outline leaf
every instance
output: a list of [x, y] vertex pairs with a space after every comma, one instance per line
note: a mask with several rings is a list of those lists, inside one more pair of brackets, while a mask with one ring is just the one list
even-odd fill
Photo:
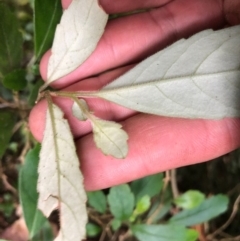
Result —
[[107, 204], [107, 200], [105, 194], [104, 195], [103, 191], [96, 191], [92, 192], [88, 192], [87, 194], [88, 198], [88, 201], [90, 205], [91, 206], [96, 210], [101, 213], [104, 214], [106, 212]]
[[62, 16], [60, 24], [57, 27], [52, 48], [52, 55], [50, 58], [48, 66], [47, 83], [48, 84], [69, 73], [75, 69], [80, 65], [88, 58], [95, 48], [104, 31], [105, 26], [107, 22], [108, 16], [99, 5], [97, 0], [73, 0], [67, 10], [65, 10]]
[[137, 225], [132, 225], [131, 230], [136, 237], [141, 241], [171, 241], [193, 241], [197, 240], [198, 234], [196, 231], [184, 228], [184, 227], [177, 225], [148, 225], [141, 224]]
[[73, 241], [85, 239], [85, 227], [87, 222], [86, 199], [86, 194], [83, 185], [83, 178], [79, 168], [79, 162], [70, 128], [67, 122], [63, 117], [63, 112], [55, 105], [51, 101], [49, 96], [47, 96], [48, 104], [49, 102], [46, 119], [46, 123], [40, 156], [38, 187], [39, 197], [38, 204], [38, 208], [48, 217], [54, 209], [60, 208], [60, 224], [61, 228], [55, 241]]
[[36, 145], [34, 149], [30, 150], [27, 154], [25, 158], [25, 162], [20, 171], [19, 184], [19, 192], [21, 205], [23, 209], [24, 218], [29, 231], [30, 239], [34, 237], [39, 231], [47, 220], [43, 215], [37, 208], [38, 194], [36, 190], [37, 186], [38, 173], [37, 172], [39, 160], [40, 145]]
[[52, 241], [54, 239], [53, 235], [52, 228], [47, 220], [42, 228], [38, 234], [31, 239], [31, 241]]
[[240, 25], [214, 32], [210, 30], [205, 31], [195, 35], [187, 40], [181, 40], [171, 46], [147, 59], [128, 72], [111, 83], [98, 92], [91, 95], [97, 96], [134, 110], [152, 114], [176, 117], [193, 118], [219, 118], [240, 116], [240, 57]]
[[136, 202], [146, 195], [147, 195], [150, 197], [152, 197], [160, 193], [161, 190], [163, 185], [163, 175], [164, 174], [161, 173], [157, 174], [145, 177], [132, 182], [131, 185], [131, 189], [135, 196], [135, 198]]
[[97, 225], [92, 223], [88, 223], [86, 227], [87, 231], [87, 236], [90, 237], [95, 237], [100, 234], [100, 233], [102, 229]]
[[108, 196], [108, 200], [111, 212], [114, 216], [117, 219], [123, 221], [127, 220], [132, 214], [133, 213], [134, 203], [134, 196], [130, 189], [128, 185], [124, 184], [125, 185], [122, 185], [114, 187], [111, 188]]
[[12, 135], [12, 131], [14, 127], [16, 118], [15, 119], [15, 115], [11, 112], [5, 111], [0, 111], [0, 158], [2, 157], [5, 152], [7, 148]]
[[189, 190], [180, 196], [175, 199], [174, 202], [177, 206], [182, 208], [185, 209], [192, 209], [198, 206], [204, 201], [205, 197], [206, 196], [202, 193], [198, 191], [194, 190]]
[[110, 155], [116, 158], [122, 159], [125, 158], [128, 152], [128, 143], [127, 145], [128, 136], [126, 132], [122, 129], [122, 125], [118, 123], [111, 121], [107, 121], [100, 119], [95, 116], [90, 112], [88, 107], [86, 101], [81, 99], [73, 98], [74, 102], [72, 109], [73, 115], [80, 120], [84, 121], [88, 118], [91, 122], [93, 130], [93, 134], [95, 143], [98, 148], [106, 155]]
[[130, 222], [134, 222], [138, 216], [144, 213], [149, 209], [151, 205], [151, 201], [149, 196], [147, 195], [143, 196], [136, 204], [136, 206], [131, 217], [129, 218]]
[[21, 58], [22, 54], [22, 42], [23, 42], [21, 34], [18, 30], [19, 27], [17, 18], [15, 16], [4, 3], [0, 2], [0, 17], [1, 15], [0, 27], [0, 75], [4, 76], [4, 75], [20, 65]]
[[40, 88], [43, 84], [44, 83], [42, 79], [39, 79], [39, 80], [28, 88], [30, 92], [28, 98], [28, 103], [30, 106], [34, 106], [35, 104], [35, 102], [38, 96], [39, 90]]
[[221, 214], [226, 211], [228, 206], [229, 200], [227, 196], [219, 194], [219, 195], [214, 196], [204, 201], [197, 207], [193, 209], [187, 210], [185, 210], [175, 215], [170, 219], [170, 223], [172, 223], [178, 225], [190, 226], [202, 223], [208, 221], [213, 218]]
[[[148, 214], [148, 218], [152, 217], [151, 219], [151, 223], [156, 223], [169, 213], [172, 207], [172, 202], [170, 201], [168, 201], [164, 203], [163, 204], [161, 200], [156, 201], [158, 202], [155, 201], [151, 209]], [[156, 215], [153, 216], [153, 213], [154, 215], [156, 211], [157, 212]], [[160, 208], [158, 212], [158, 210], [159, 206]]]
[[128, 147], [127, 143], [128, 137], [127, 133], [125, 131], [121, 129], [123, 125], [111, 121], [107, 121], [99, 119], [95, 119], [94, 122], [92, 122], [94, 138], [96, 145], [105, 155], [110, 155], [120, 159], [122, 159], [126, 157], [128, 152]]
[[5, 87], [12, 90], [17, 91], [23, 90], [27, 85], [26, 74], [27, 74], [25, 70], [21, 69], [16, 69], [11, 72], [5, 75], [3, 79], [3, 83], [4, 87]]
[[114, 231], [116, 231], [121, 227], [122, 221], [117, 219], [113, 219], [111, 222], [111, 226]]
[[55, 29], [60, 19], [62, 14], [62, 10], [61, 1], [57, 0], [35, 0], [34, 3], [34, 35], [35, 59], [36, 61], [40, 59], [45, 52], [51, 47], [54, 36]]

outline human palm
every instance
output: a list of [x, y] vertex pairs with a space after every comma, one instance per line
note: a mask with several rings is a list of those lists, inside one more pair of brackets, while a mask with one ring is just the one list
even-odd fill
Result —
[[[126, 182], [148, 175], [166, 170], [209, 160], [226, 153], [238, 147], [240, 142], [240, 119], [208, 120], [192, 120], [176, 118], [170, 118], [144, 114], [135, 112], [100, 99], [89, 99], [88, 104], [97, 116], [106, 119], [120, 121], [129, 135], [129, 152], [127, 158], [123, 160], [115, 160], [111, 157], [105, 156], [95, 147], [92, 136], [90, 122], [79, 122], [71, 113], [72, 100], [61, 98], [53, 99], [64, 111], [70, 123], [71, 128], [76, 139], [76, 144], [81, 163], [81, 168], [85, 178], [86, 190], [93, 190], [100, 189]], [[68, 75], [55, 82], [53, 86], [59, 89], [76, 90], [92, 90], [100, 88], [125, 72], [135, 64], [146, 57], [160, 50], [178, 39], [189, 36], [201, 30], [212, 28], [216, 29], [224, 27], [227, 23], [223, 12], [223, 0], [139, 0], [135, 1], [127, 0], [116, 1], [108, 0], [101, 0], [101, 4], [106, 11], [111, 13], [132, 11], [141, 8], [152, 8], [149, 11], [123, 17], [109, 21], [106, 30], [95, 51], [83, 65]], [[47, 103], [43, 100], [36, 105], [30, 114], [30, 129], [37, 140], [42, 141]], [[46, 79], [47, 65], [51, 52], [47, 52], [41, 62], [41, 75]], [[62, 0], [63, 7], [67, 7], [71, 0]], [[236, 18], [227, 17], [231, 22], [238, 23]]]

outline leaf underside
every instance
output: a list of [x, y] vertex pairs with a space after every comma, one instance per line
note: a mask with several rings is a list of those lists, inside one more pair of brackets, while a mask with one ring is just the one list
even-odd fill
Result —
[[52, 48], [52, 54], [50, 58], [48, 66], [47, 81], [48, 84], [63, 76], [64, 76], [72, 71], [82, 64], [90, 55], [94, 50], [104, 31], [104, 29], [108, 19], [108, 15], [104, 11], [99, 5], [97, 0], [73, 0], [68, 9], [64, 11], [60, 23], [57, 27]]
[[73, 241], [85, 239], [85, 226], [87, 222], [86, 201], [86, 194], [83, 185], [83, 178], [79, 168], [79, 161], [77, 156], [73, 139], [68, 123], [63, 117], [63, 112], [55, 105], [51, 103], [48, 107], [46, 125], [40, 155], [40, 162], [38, 170], [39, 174], [38, 185], [39, 198], [38, 203], [38, 207], [47, 218], [53, 210], [59, 208], [60, 212], [60, 221], [61, 229], [55, 241]]
[[236, 26], [218, 31], [207, 30], [197, 34], [186, 40], [182, 40], [148, 58], [128, 72], [111, 83], [94, 95], [134, 110], [147, 113], [166, 116], [190, 118], [198, 118], [215, 119], [227, 117], [240, 117], [240, 26]]

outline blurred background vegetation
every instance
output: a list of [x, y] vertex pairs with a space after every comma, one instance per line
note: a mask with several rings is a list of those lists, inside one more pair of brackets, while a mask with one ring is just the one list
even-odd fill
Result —
[[[36, 241], [51, 241], [59, 226], [57, 212], [53, 213], [48, 222], [36, 208], [37, 196], [36, 190], [38, 155], [40, 147], [33, 138], [28, 127], [28, 116], [37, 96], [39, 88], [43, 82], [39, 74], [39, 61], [45, 51], [51, 47], [55, 27], [62, 13], [60, 0], [0, 0], [0, 238], [15, 241], [31, 240]], [[88, 203], [89, 223], [87, 227], [88, 240], [115, 240], [184, 241], [198, 240], [202, 241], [211, 240], [240, 240], [240, 213], [239, 209], [240, 197], [240, 154], [238, 150], [210, 162], [182, 168], [144, 178], [128, 184], [101, 191], [88, 193]]]

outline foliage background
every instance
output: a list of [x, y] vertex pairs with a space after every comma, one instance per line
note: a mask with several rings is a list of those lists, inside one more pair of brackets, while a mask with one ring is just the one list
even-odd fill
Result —
[[[21, 240], [51, 240], [58, 227], [58, 212], [53, 213], [49, 223], [36, 208], [37, 193], [35, 188], [37, 177], [37, 169], [39, 146], [33, 138], [28, 128], [28, 115], [33, 105], [42, 82], [38, 69], [39, 60], [46, 50], [50, 48], [52, 42], [55, 26], [59, 19], [62, 12], [59, 0], [0, 0], [0, 26], [6, 23], [0, 32], [1, 39], [0, 48], [0, 238], [16, 241]], [[89, 240], [151, 240], [166, 240], [161, 235], [166, 236], [168, 240], [196, 240], [193, 233], [184, 237], [186, 230], [184, 223], [187, 219], [182, 219], [182, 223], [178, 224], [176, 232], [178, 237], [168, 236], [175, 227], [169, 226], [165, 229], [159, 225], [172, 225], [171, 221], [180, 213], [187, 209], [192, 205], [198, 208], [204, 201], [200, 198], [204, 195], [209, 198], [214, 197], [214, 205], [207, 209], [209, 213], [213, 212], [214, 207], [220, 207], [222, 198], [228, 196], [229, 200], [228, 210], [223, 214], [219, 216], [224, 210], [218, 211], [215, 219], [202, 217], [200, 212], [195, 215], [197, 222], [188, 224], [198, 235], [200, 240], [240, 240], [240, 231], [239, 227], [240, 215], [239, 207], [240, 179], [240, 154], [238, 150], [210, 162], [182, 168], [165, 173], [152, 176], [121, 186], [88, 194], [88, 200], [89, 223], [87, 227]], [[9, 37], [7, 42], [11, 55], [7, 55], [3, 40], [3, 34]], [[189, 194], [189, 190], [198, 190], [197, 195]], [[20, 231], [14, 233], [16, 225], [20, 225]], [[175, 197], [185, 193], [182, 200]], [[24, 218], [29, 232], [24, 225]], [[158, 224], [157, 226], [149, 226], [149, 224]], [[216, 196], [220, 193], [227, 196], [223, 196]], [[118, 200], [125, 200], [119, 204]], [[224, 229], [220, 229], [225, 224]], [[216, 231], [215, 235], [211, 236]]]

